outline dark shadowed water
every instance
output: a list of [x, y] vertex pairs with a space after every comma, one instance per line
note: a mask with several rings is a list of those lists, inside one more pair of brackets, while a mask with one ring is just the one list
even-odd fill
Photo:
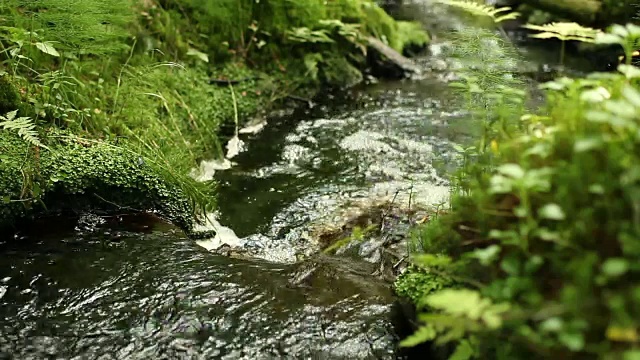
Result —
[[[457, 165], [451, 143], [468, 141], [477, 136], [477, 128], [469, 123], [441, 73], [427, 73], [418, 79], [374, 84], [341, 96], [313, 109], [273, 119], [263, 132], [246, 138], [249, 150], [233, 159], [238, 165], [215, 175], [220, 184], [220, 222], [234, 230], [245, 246], [257, 248], [255, 260], [240, 260], [210, 253], [172, 228], [147, 219], [102, 222], [89, 216], [80, 224], [39, 224], [41, 232], [19, 242], [0, 242], [0, 359], [397, 359], [398, 321], [403, 317], [397, 312], [389, 285], [373, 275], [376, 264], [363, 259], [317, 258], [310, 277], [304, 264], [296, 264], [297, 257], [317, 250], [307, 235], [310, 225], [332, 220], [332, 214], [349, 200], [388, 197], [399, 192], [410, 193], [425, 206], [447, 200], [448, 184], [445, 173]], [[422, 4], [416, 11], [426, 23], [455, 22], [456, 18]], [[443, 59], [433, 56], [420, 60], [426, 68]]]
[[167, 226], [158, 226], [143, 234], [110, 227], [87, 234], [59, 235], [25, 247], [5, 246], [0, 261], [0, 358], [19, 359], [181, 359], [356, 358], [391, 358], [395, 340], [388, 305], [392, 299], [388, 289], [358, 273], [333, 274], [329, 271], [313, 280], [318, 283], [309, 289], [289, 283], [294, 268], [275, 264], [243, 261], [211, 255]]

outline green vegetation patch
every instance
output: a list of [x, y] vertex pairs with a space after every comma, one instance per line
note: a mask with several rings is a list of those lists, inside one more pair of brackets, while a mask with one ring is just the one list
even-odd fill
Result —
[[[366, 35], [377, 36], [400, 51], [409, 43], [422, 43], [426, 35], [416, 26], [397, 23], [372, 0], [215, 0], [143, 0], [8, 0], [0, 3], [0, 117], [17, 108], [23, 125], [49, 145], [49, 150], [34, 142], [24, 143], [39, 148], [41, 157], [33, 155], [13, 158], [20, 147], [4, 154], [4, 165], [22, 174], [21, 191], [15, 183], [7, 184], [9, 211], [3, 213], [2, 223], [8, 224], [21, 214], [47, 212], [64, 202], [52, 194], [77, 195], [82, 192], [94, 192], [114, 185], [121, 195], [125, 180], [132, 181], [141, 194], [152, 193], [162, 186], [189, 194], [196, 185], [184, 176], [203, 159], [222, 157], [225, 141], [233, 136], [238, 128], [253, 117], [263, 115], [274, 102], [293, 93], [304, 96], [311, 95], [322, 86], [349, 87], [362, 81], [362, 71], [366, 65]], [[60, 174], [47, 173], [48, 162], [58, 159], [60, 153], [68, 161], [61, 168], [70, 167], [77, 155], [78, 176], [89, 177], [76, 190], [52, 185]], [[158, 178], [168, 180], [166, 184], [153, 187], [133, 176], [141, 170], [130, 161], [129, 152], [132, 158], [144, 158], [146, 164], [162, 164], [156, 170]], [[93, 184], [94, 173], [84, 173], [82, 164], [88, 164], [88, 153], [97, 159], [92, 168], [117, 167], [122, 177], [107, 178], [108, 184]], [[60, 129], [87, 139], [91, 146], [77, 149], [74, 141], [64, 143], [47, 129]], [[166, 203], [150, 199], [142, 209], [166, 208]], [[182, 224], [175, 214], [190, 212], [165, 210], [165, 215]], [[135, 203], [131, 193], [112, 203]], [[182, 208], [180, 196], [176, 195], [176, 207]], [[116, 144], [126, 144], [126, 148], [110, 148]], [[161, 169], [172, 169], [168, 178]], [[63, 187], [77, 180], [65, 179]], [[102, 163], [110, 158], [118, 164]], [[101, 150], [110, 156], [97, 156]], [[17, 183], [19, 178], [6, 177]]]
[[202, 189], [188, 186], [180, 175], [173, 174], [162, 165], [140, 156], [125, 147], [81, 138], [60, 131], [49, 135], [48, 149], [33, 147], [12, 131], [0, 131], [0, 191], [3, 195], [0, 207], [0, 228], [6, 229], [33, 215], [50, 215], [68, 212], [95, 211], [106, 213], [153, 211], [185, 230], [190, 231], [204, 200]]
[[[484, 83], [466, 73], [464, 82], [455, 85], [466, 94], [469, 107], [486, 128], [478, 147], [458, 148], [464, 165], [456, 177], [450, 212], [419, 230], [413, 247], [423, 252], [415, 254], [414, 263], [419, 270], [398, 280], [397, 287], [424, 309], [418, 317], [423, 326], [402, 343], [408, 347], [428, 340], [437, 346], [448, 344], [455, 346], [452, 359], [634, 359], [638, 357], [637, 345], [640, 340], [640, 226], [640, 69], [629, 64], [633, 45], [640, 37], [640, 26], [615, 26], [606, 36], [599, 36], [595, 41], [621, 45], [630, 58], [613, 73], [599, 73], [576, 79], [563, 77], [540, 86], [548, 99], [543, 107], [531, 112], [510, 102], [496, 102], [494, 89], [498, 88], [512, 100], [518, 95], [517, 83], [493, 80]], [[433, 289], [433, 274], [451, 279], [463, 287]]]

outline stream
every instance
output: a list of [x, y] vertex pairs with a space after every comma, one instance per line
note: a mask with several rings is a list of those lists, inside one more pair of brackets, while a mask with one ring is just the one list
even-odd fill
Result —
[[[461, 110], [461, 103], [448, 86], [448, 71], [434, 71], [450, 65], [442, 50], [448, 29], [462, 22], [454, 14], [423, 2], [400, 7], [398, 16], [414, 16], [437, 31], [431, 54], [416, 60], [425, 71], [415, 79], [368, 84], [331, 98], [310, 109], [300, 109], [272, 116], [263, 132], [243, 137], [248, 149], [233, 159], [235, 166], [213, 175], [220, 185], [218, 221], [231, 232], [228, 239], [236, 248], [231, 255], [209, 252], [172, 227], [144, 217], [100, 219], [89, 215], [76, 224], [65, 224], [60, 218], [22, 241], [0, 242], [0, 359], [393, 359], [411, 356], [398, 350], [396, 343], [403, 335], [403, 317], [387, 279], [379, 271], [385, 257], [378, 238], [366, 239], [341, 254], [314, 256], [322, 246], [317, 234], [374, 203], [418, 209], [446, 202], [449, 192], [447, 172], [456, 168], [457, 160], [451, 144], [473, 141], [479, 132]], [[395, 223], [403, 234], [412, 219]], [[556, 55], [542, 52], [541, 63]], [[447, 27], [437, 23], [446, 18]]]

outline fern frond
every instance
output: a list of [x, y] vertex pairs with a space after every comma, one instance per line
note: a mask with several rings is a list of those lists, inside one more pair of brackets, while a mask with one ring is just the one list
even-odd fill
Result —
[[299, 27], [294, 29], [286, 31], [287, 39], [294, 42], [305, 43], [333, 43], [336, 41], [332, 40], [326, 30], [312, 30], [306, 27]]
[[531, 37], [543, 39], [556, 38], [565, 41], [572, 40], [584, 42], [594, 42], [595, 38], [602, 31], [589, 27], [585, 27], [574, 22], [555, 22], [543, 25], [537, 25], [529, 24], [523, 25], [524, 28], [540, 32], [536, 34]]
[[14, 131], [25, 141], [34, 146], [50, 149], [40, 141], [38, 132], [35, 129], [36, 126], [30, 117], [20, 117], [16, 118], [17, 114], [17, 109], [8, 113], [4, 116], [0, 116], [0, 128], [5, 130]]
[[439, 3], [458, 8], [474, 15], [488, 17], [492, 19], [495, 24], [498, 24], [507, 20], [512, 20], [518, 18], [520, 14], [512, 11], [511, 7], [502, 7], [498, 8], [471, 0], [435, 0]]

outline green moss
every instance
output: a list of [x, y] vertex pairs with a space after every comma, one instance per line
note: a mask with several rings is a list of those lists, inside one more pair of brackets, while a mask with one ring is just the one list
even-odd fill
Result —
[[424, 298], [428, 295], [436, 291], [451, 287], [455, 284], [451, 279], [431, 273], [423, 269], [416, 267], [411, 267], [399, 276], [394, 283], [394, 287], [395, 291], [399, 296], [410, 299], [416, 305], [422, 304]]
[[10, 81], [8, 75], [0, 76], [0, 115], [3, 115], [8, 112], [20, 108], [20, 96], [16, 88]]
[[406, 54], [410, 54], [414, 52], [418, 52], [425, 48], [430, 43], [430, 35], [425, 31], [420, 23], [404, 21], [398, 21], [397, 23], [398, 27], [397, 32], [400, 44], [399, 48]]
[[331, 87], [340, 88], [346, 88], [351, 87], [363, 81], [363, 77], [362, 73], [343, 57], [337, 56], [333, 56], [323, 61], [321, 78], [323, 83], [324, 83]]
[[164, 218], [189, 232], [197, 213], [196, 202], [203, 200], [194, 198], [194, 193], [189, 193], [184, 179], [173, 175], [151, 160], [142, 158], [126, 148], [102, 142], [93, 142], [63, 133], [56, 133], [49, 141], [50, 150], [41, 149], [37, 152], [14, 134], [6, 131], [0, 131], [0, 190], [3, 196], [0, 206], [0, 228], [5, 229], [34, 216], [89, 210], [104, 212], [154, 211]]

